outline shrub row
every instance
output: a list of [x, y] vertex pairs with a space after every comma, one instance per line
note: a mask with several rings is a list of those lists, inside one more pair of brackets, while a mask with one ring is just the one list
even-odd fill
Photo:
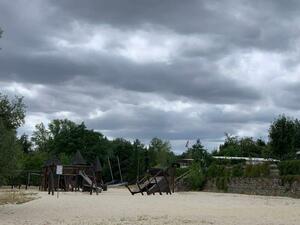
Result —
[[246, 164], [245, 169], [242, 164], [237, 164], [230, 167], [227, 167], [223, 165], [212, 164], [208, 169], [207, 172], [207, 176], [211, 178], [222, 177], [268, 177], [270, 174], [270, 169], [268, 164], [252, 165], [247, 165]]
[[287, 161], [281, 161], [278, 166], [280, 173], [280, 175], [284, 176], [287, 175], [300, 175], [300, 160], [289, 160]]

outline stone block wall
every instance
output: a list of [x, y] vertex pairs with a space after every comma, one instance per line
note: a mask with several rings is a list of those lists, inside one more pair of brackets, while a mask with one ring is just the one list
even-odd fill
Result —
[[224, 183], [224, 180], [222, 180], [223, 184], [222, 189], [218, 188], [218, 178], [213, 178], [208, 180], [204, 188], [204, 191], [221, 192], [237, 193], [244, 194], [269, 195], [276, 196], [284, 196], [300, 198], [300, 181], [296, 180], [291, 182], [286, 181], [279, 177], [277, 178], [227, 178]]

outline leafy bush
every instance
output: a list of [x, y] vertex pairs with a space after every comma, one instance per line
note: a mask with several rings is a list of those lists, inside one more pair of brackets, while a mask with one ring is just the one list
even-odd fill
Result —
[[188, 167], [186, 168], [177, 168], [176, 171], [176, 177], [179, 177], [191, 169]]
[[217, 177], [216, 181], [216, 185], [219, 190], [222, 190], [226, 192], [228, 189], [228, 184], [229, 178], [227, 177]]
[[231, 166], [229, 165], [241, 164], [246, 162], [246, 160], [242, 159], [214, 159], [214, 163], [218, 164], [219, 165], [227, 165]]
[[255, 165], [248, 165], [246, 166], [244, 176], [247, 177], [268, 177], [270, 174], [270, 169], [268, 164], [264, 163], [265, 164]]
[[267, 163], [263, 163], [265, 164], [261, 164], [260, 167], [261, 176], [263, 177], [267, 177], [270, 176], [270, 165]]
[[232, 177], [242, 177], [244, 174], [244, 170], [241, 164], [237, 164], [233, 166], [232, 169], [232, 174], [231, 172]]
[[193, 164], [191, 167], [191, 171], [187, 177], [185, 179], [189, 186], [192, 190], [200, 190], [203, 186], [205, 182], [205, 177], [201, 169], [200, 165], [196, 164]]
[[300, 175], [300, 160], [290, 160], [288, 161], [281, 161], [278, 166], [279, 170], [281, 175]]
[[207, 176], [211, 178], [220, 177], [228, 176], [230, 175], [230, 171], [224, 166], [222, 165], [218, 165], [214, 163], [212, 164], [208, 167], [207, 174]]
[[40, 171], [43, 166], [45, 162], [49, 157], [47, 153], [45, 152], [32, 152], [24, 156], [23, 161], [25, 171], [26, 170], [31, 170]]

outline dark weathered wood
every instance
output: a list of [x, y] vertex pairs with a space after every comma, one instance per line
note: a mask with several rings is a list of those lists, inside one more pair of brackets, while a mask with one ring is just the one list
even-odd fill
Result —
[[[93, 165], [80, 164], [70, 165], [63, 165], [63, 170], [60, 176], [60, 180], [56, 175], [56, 168], [58, 164], [55, 162], [51, 161], [44, 165], [42, 170], [41, 181], [41, 190], [48, 191], [49, 195], [53, 190], [58, 190], [58, 189], [66, 191], [79, 191], [80, 189], [91, 192], [95, 191], [97, 195], [101, 190], [103, 182], [101, 173], [102, 173], [99, 166], [94, 168]], [[95, 172], [97, 168], [97, 177]], [[54, 186], [52, 183], [53, 180]], [[88, 185], [85, 184], [88, 183]]]
[[157, 181], [156, 177], [154, 177], [154, 180], [159, 190], [159, 194], [162, 195], [161, 187], [160, 186], [158, 182]]
[[136, 184], [138, 191], [133, 191], [128, 187], [127, 187], [131, 194], [133, 195], [137, 193], [141, 193], [143, 196], [143, 192], [147, 191], [146, 192], [148, 195], [158, 193], [161, 195], [163, 194], [161, 193], [172, 194], [172, 189], [174, 192], [175, 178], [174, 180], [175, 171], [174, 173], [175, 169], [171, 167], [166, 170], [155, 168], [151, 168], [147, 174], [141, 180], [137, 180]]
[[141, 194], [144, 195], [143, 190], [141, 188], [139, 183], [137, 183], [138, 188]]
[[30, 177], [31, 173], [29, 171], [27, 174], [27, 181], [25, 189], [27, 190], [27, 189], [30, 184]]

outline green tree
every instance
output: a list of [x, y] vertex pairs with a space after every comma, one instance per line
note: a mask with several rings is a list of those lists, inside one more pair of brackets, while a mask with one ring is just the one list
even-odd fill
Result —
[[137, 169], [135, 171], [133, 170], [132, 173], [136, 173], [137, 180], [139, 177], [143, 176], [145, 169], [146, 171], [145, 164], [145, 152], [146, 150], [144, 144], [143, 145], [139, 139], [136, 139], [133, 144], [133, 152], [134, 150], [133, 157], [133, 164], [134, 162], [133, 169]]
[[133, 146], [130, 141], [126, 140], [123, 138], [115, 138], [111, 143], [110, 151], [108, 151], [108, 155], [110, 156], [111, 161], [111, 165], [113, 169], [114, 177], [115, 179], [119, 179], [121, 178], [119, 172], [117, 157], [119, 158], [120, 165], [123, 179], [125, 180], [129, 180], [130, 181], [136, 179], [136, 165], [134, 161], [133, 152], [134, 154], [133, 147]]
[[269, 131], [270, 147], [271, 145], [272, 152], [274, 156], [279, 158], [282, 159], [288, 158], [292, 158], [295, 153], [295, 143], [297, 143], [295, 137], [296, 139], [296, 134], [299, 132], [295, 130], [298, 125], [298, 121], [296, 126], [295, 121], [290, 118], [285, 116], [286, 115], [280, 115], [271, 125]]
[[35, 143], [37, 150], [49, 152], [52, 155], [60, 155], [65, 154], [66, 157], [71, 156], [75, 154], [77, 150], [80, 150], [84, 157], [89, 161], [93, 161], [97, 155], [100, 158], [107, 155], [107, 150], [109, 141], [100, 133], [92, 130], [87, 129], [84, 123], [77, 124], [74, 122], [67, 119], [61, 120], [54, 120], [48, 124], [48, 130], [42, 123], [37, 125], [36, 129], [33, 133], [32, 140]]
[[201, 190], [203, 188], [205, 181], [205, 176], [203, 173], [201, 166], [197, 163], [193, 163], [191, 167], [190, 172], [186, 178], [185, 179], [185, 180], [191, 189], [197, 191]]
[[192, 147], [188, 149], [186, 153], [188, 157], [194, 159], [194, 161], [200, 165], [202, 169], [206, 169], [210, 163], [211, 161], [211, 157], [210, 155], [201, 143], [200, 139], [197, 140], [197, 141]]
[[4, 126], [8, 129], [16, 129], [20, 127], [25, 121], [25, 105], [23, 102], [23, 97], [17, 97], [17, 95], [14, 99], [10, 100], [7, 95], [2, 95], [0, 92], [0, 118], [2, 121]]
[[156, 137], [152, 139], [149, 146], [149, 151], [150, 165], [153, 166], [165, 167], [170, 165], [170, 164], [174, 159], [175, 156], [173, 152], [171, 152], [171, 146], [169, 141], [164, 141]]
[[219, 150], [220, 151], [214, 152], [214, 155], [224, 156], [245, 157], [262, 157], [268, 147], [265, 142], [261, 139], [254, 140], [252, 137], [244, 137], [240, 138], [236, 136], [231, 136], [227, 134], [226, 133], [226, 138], [224, 142], [224, 144], [220, 145]]
[[28, 134], [27, 136], [24, 132], [23, 136], [22, 134], [18, 141], [22, 149], [22, 152], [26, 154], [27, 154], [32, 151], [32, 143], [29, 139]]
[[11, 177], [17, 175], [18, 171], [22, 166], [21, 162], [22, 154], [20, 145], [16, 136], [16, 129], [24, 123], [25, 113], [25, 106], [23, 103], [23, 98], [16, 97], [12, 100], [9, 100], [8, 96], [0, 94], [0, 184], [5, 183]]
[[4, 184], [7, 182], [9, 178], [14, 176], [18, 174], [18, 170], [21, 169], [21, 153], [22, 153], [16, 137], [16, 131], [12, 129], [8, 129], [4, 124], [2, 120], [0, 118], [0, 185]]
[[294, 122], [295, 130], [293, 145], [294, 144], [295, 151], [298, 151], [300, 148], [300, 122], [297, 118]]
[[260, 146], [262, 143], [260, 139], [258, 142], [252, 139], [254, 138], [251, 137], [244, 137], [239, 140], [239, 145], [242, 157], [261, 157], [263, 148], [264, 147]]
[[225, 133], [226, 138], [225, 139], [224, 144], [221, 144], [217, 153], [217, 155], [226, 156], [242, 156], [241, 149], [240, 151], [239, 145], [239, 141], [237, 136], [230, 136], [229, 134]]
[[37, 151], [42, 151], [46, 152], [50, 151], [49, 148], [50, 132], [46, 129], [44, 124], [42, 123], [35, 125], [35, 130], [32, 135], [32, 139], [31, 137], [32, 142], [34, 142]]

